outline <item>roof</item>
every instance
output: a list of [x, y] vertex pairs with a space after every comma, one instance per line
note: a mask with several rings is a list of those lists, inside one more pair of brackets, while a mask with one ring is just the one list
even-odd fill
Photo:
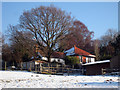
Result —
[[47, 63], [44, 61], [38, 60], [34, 62], [41, 63]]
[[53, 52], [51, 57], [58, 58], [64, 58], [64, 55], [66, 55], [62, 52]]
[[97, 64], [110, 62], [110, 60], [105, 60], [103, 61], [99, 61], [93, 62], [82, 64], [83, 65], [92, 65]]
[[70, 49], [65, 51], [65, 52], [67, 56], [72, 55], [76, 55], [74, 54], [87, 56], [95, 57], [95, 55], [93, 55], [79, 48], [74, 45], [74, 47]]
[[75, 52], [74, 50], [75, 54], [88, 56], [91, 55], [93, 55], [79, 48], [74, 45], [74, 48]]

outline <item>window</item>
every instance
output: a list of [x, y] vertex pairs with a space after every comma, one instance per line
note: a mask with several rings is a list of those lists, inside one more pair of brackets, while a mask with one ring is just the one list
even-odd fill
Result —
[[79, 56], [80, 62], [82, 62], [82, 56]]
[[88, 63], [91, 62], [91, 58], [88, 58]]

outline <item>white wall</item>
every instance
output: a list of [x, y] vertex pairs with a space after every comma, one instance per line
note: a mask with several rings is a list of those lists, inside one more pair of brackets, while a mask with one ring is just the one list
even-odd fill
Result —
[[95, 58], [91, 58], [91, 62], [95, 62]]
[[88, 62], [89, 60], [89, 58], [91, 62], [95, 62], [95, 58], [91, 57], [86, 57], [86, 63], [90, 63]]
[[88, 57], [86, 57], [86, 63], [88, 63]]
[[[57, 62], [61, 62], [59, 63], [65, 64], [65, 60], [57, 58], [50, 58], [51, 62], [56, 61]], [[47, 61], [48, 60], [47, 57], [42, 57], [42, 60], [46, 60]]]
[[59, 62], [63, 64], [65, 64], [65, 61], [63, 59], [55, 58], [51, 58], [51, 62], [55, 62], [53, 61]]

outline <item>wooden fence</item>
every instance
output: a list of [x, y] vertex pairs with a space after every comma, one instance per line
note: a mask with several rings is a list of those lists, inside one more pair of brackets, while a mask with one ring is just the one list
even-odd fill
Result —
[[120, 69], [112, 69], [108, 68], [106, 69], [102, 69], [102, 74], [105, 75], [120, 75]]
[[[40, 63], [36, 65], [34, 64], [36, 63], [31, 62], [27, 63], [29, 62], [23, 62], [25, 63], [21, 62], [17, 68], [18, 69], [15, 69], [16, 70], [21, 70], [22, 71], [26, 70], [37, 73], [50, 74], [56, 74], [61, 75], [65, 73], [69, 75], [72, 74], [82, 74], [82, 69], [73, 69], [73, 67], [72, 66], [64, 65], [56, 63]], [[6, 61], [5, 63], [5, 70], [13, 70], [15, 70], [13, 69], [11, 65], [10, 68], [6, 67]]]
[[40, 65], [36, 65], [35, 68], [35, 72], [38, 73], [51, 74], [57, 74], [61, 75], [65, 73], [69, 74], [67, 75], [74, 74], [81, 74], [81, 71], [83, 70], [79, 69], [74, 69], [71, 67], [66, 65], [56, 64], [44, 64]]

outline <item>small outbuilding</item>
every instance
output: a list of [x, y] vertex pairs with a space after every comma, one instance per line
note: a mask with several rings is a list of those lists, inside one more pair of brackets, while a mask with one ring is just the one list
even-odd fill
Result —
[[110, 68], [110, 60], [106, 60], [102, 61], [98, 61], [84, 64], [82, 64], [83, 68], [83, 74], [86, 75], [101, 75], [102, 73], [102, 69]]

